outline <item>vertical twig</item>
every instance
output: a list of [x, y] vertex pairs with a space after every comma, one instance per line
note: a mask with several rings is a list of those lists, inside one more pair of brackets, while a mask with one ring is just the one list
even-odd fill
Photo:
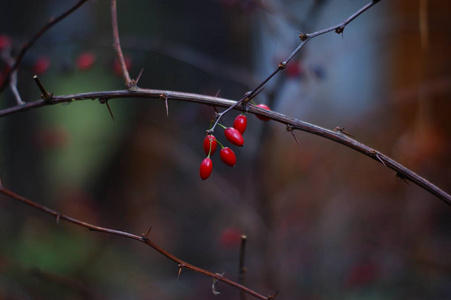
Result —
[[428, 15], [428, 0], [420, 0], [419, 7], [419, 25], [421, 44], [423, 50], [427, 50], [429, 45], [429, 36]]
[[[10, 74], [9, 85], [18, 105], [22, 105], [26, 103], [22, 101], [22, 100], [19, 92], [17, 88], [17, 70], [13, 70], [13, 71], [8, 74]], [[14, 65], [15, 61], [13, 57], [11, 55], [11, 48], [9, 44], [8, 47], [7, 47], [1, 51], [1, 57], [7, 66], [10, 71]]]
[[128, 72], [122, 51], [120, 43], [118, 27], [117, 16], [117, 9], [116, 0], [111, 0], [111, 8], [112, 26], [114, 43], [113, 46], [117, 54], [117, 58], [119, 63], [120, 64], [126, 87], [129, 88], [133, 87], [135, 85], [132, 81]]
[[[246, 235], [241, 235], [240, 253], [239, 262], [239, 282], [241, 285], [245, 285], [245, 273], [247, 270], [244, 263], [245, 259], [245, 249], [246, 245], [247, 237]], [[240, 298], [241, 300], [245, 300], [246, 298], [246, 294], [242, 291], [240, 291]]]

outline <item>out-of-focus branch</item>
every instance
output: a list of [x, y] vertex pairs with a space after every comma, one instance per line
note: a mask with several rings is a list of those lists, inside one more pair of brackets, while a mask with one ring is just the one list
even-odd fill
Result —
[[[23, 105], [24, 103], [21, 98], [20, 94], [17, 88], [17, 70], [15, 70], [10, 73], [9, 84], [11, 90], [15, 98], [18, 105]], [[2, 58], [8, 67], [8, 69], [11, 69], [15, 62], [14, 58], [11, 55], [10, 51], [12, 50], [8, 46], [6, 50], [5, 48], [1, 53]]]
[[224, 114], [229, 113], [227, 112], [239, 105], [248, 103], [251, 100], [259, 93], [260, 93], [266, 83], [272, 79], [278, 72], [284, 70], [288, 64], [293, 58], [305, 45], [308, 41], [316, 37], [332, 31], [334, 31], [339, 34], [343, 32], [345, 27], [356, 18], [363, 13], [380, 1], [381, 0], [373, 0], [367, 4], [360, 9], [349, 17], [344, 21], [334, 26], [308, 34], [303, 33], [299, 35], [301, 42], [296, 48], [288, 57], [286, 60], [279, 63], [277, 69], [268, 76], [258, 85], [254, 89], [250, 91], [245, 93], [245, 95], [232, 106], [217, 115], [216, 120], [212, 127], [211, 126], [210, 132], [213, 132], [216, 126]]
[[[246, 235], [241, 235], [240, 251], [239, 262], [239, 283], [243, 285], [245, 284], [245, 273], [247, 270], [245, 266], [245, 253], [247, 237]], [[245, 294], [242, 290], [240, 294], [240, 299], [243, 300], [247, 299], [246, 298]]]
[[87, 228], [92, 231], [101, 232], [121, 236], [139, 241], [149, 246], [167, 258], [178, 264], [179, 272], [184, 268], [188, 269], [215, 279], [232, 286], [258, 299], [267, 300], [272, 299], [271, 296], [267, 297], [260, 294], [217, 273], [213, 273], [190, 264], [182, 260], [168, 252], [150, 239], [148, 237], [150, 230], [147, 233], [140, 236], [126, 232], [108, 228], [98, 226], [85, 222], [79, 220], [66, 215], [28, 199], [5, 188], [0, 181], [0, 193], [11, 198], [55, 217], [57, 221], [64, 220], [79, 226]]
[[131, 88], [137, 84], [135, 82], [131, 80], [125, 61], [122, 51], [120, 43], [118, 26], [117, 17], [117, 9], [116, 0], [111, 0], [111, 9], [112, 27], [114, 43], [113, 45], [116, 52], [118, 61], [121, 68], [124, 79], [125, 85], [128, 89]]
[[0, 118], [8, 115], [41, 107], [52, 104], [63, 103], [69, 103], [75, 101], [90, 99], [100, 99], [107, 100], [117, 98], [152, 98], [161, 101], [162, 97], [168, 100], [186, 101], [191, 102], [226, 108], [226, 110], [233, 109], [247, 112], [267, 117], [273, 120], [286, 125], [288, 131], [299, 130], [314, 134], [338, 143], [353, 149], [373, 159], [396, 172], [396, 176], [410, 181], [436, 196], [449, 205], [451, 205], [451, 196], [441, 189], [417, 174], [382, 153], [353, 139], [341, 130], [331, 130], [296, 119], [280, 113], [260, 108], [254, 105], [249, 105], [248, 107], [238, 106], [236, 101], [210, 96], [188, 93], [160, 90], [144, 89], [138, 88], [133, 91], [124, 90], [95, 92], [60, 96], [53, 96], [51, 101], [39, 100], [22, 105], [0, 110]]
[[28, 51], [41, 36], [52, 27], [75, 11], [89, 0], [80, 0], [79, 2], [69, 9], [56, 18], [52, 19], [43, 27], [26, 43], [23, 46], [16, 58], [15, 62], [5, 75], [4, 81], [0, 87], [0, 94], [11, 80], [11, 77], [15, 71], [16, 71], [25, 55]]

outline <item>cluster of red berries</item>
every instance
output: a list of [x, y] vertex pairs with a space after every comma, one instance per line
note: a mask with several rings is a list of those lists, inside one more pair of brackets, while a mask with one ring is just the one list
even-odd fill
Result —
[[[206, 179], [211, 175], [213, 167], [213, 163], [210, 157], [214, 154], [217, 148], [218, 144], [221, 146], [220, 155], [221, 160], [227, 165], [232, 167], [235, 166], [237, 160], [235, 154], [232, 149], [223, 146], [212, 133], [208, 133], [204, 139], [203, 146], [204, 151], [207, 156], [201, 163], [199, 173], [202, 180]], [[224, 135], [229, 142], [236, 146], [242, 147], [244, 144], [244, 140], [243, 135], [247, 126], [247, 118], [244, 114], [240, 114], [235, 119], [232, 127], [226, 127], [220, 124], [217, 124], [224, 128]], [[258, 104], [257, 106], [264, 109], [270, 110], [269, 106], [262, 104]], [[269, 121], [269, 118], [263, 116], [257, 115], [258, 118], [264, 121]]]

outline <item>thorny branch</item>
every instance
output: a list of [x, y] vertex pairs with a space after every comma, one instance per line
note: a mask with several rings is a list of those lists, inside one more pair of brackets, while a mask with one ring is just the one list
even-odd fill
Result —
[[332, 31], [334, 31], [339, 34], [343, 32], [345, 27], [357, 17], [380, 1], [381, 0], [373, 0], [364, 6], [341, 23], [312, 33], [307, 34], [303, 33], [299, 35], [301, 42], [296, 48], [288, 57], [286, 60], [279, 63], [277, 69], [268, 76], [257, 86], [252, 90], [248, 92], [239, 100], [233, 105], [217, 115], [217, 117], [212, 127], [208, 132], [213, 132], [218, 123], [224, 114], [225, 114], [239, 105], [243, 104], [247, 107], [247, 103], [251, 100], [259, 93], [260, 93], [265, 84], [270, 80], [280, 71], [285, 69], [289, 63], [293, 58], [305, 45], [308, 41], [316, 37]]
[[254, 105], [250, 105], [245, 108], [241, 106], [237, 106], [237, 101], [230, 100], [216, 97], [197, 94], [160, 90], [145, 89], [137, 88], [136, 91], [118, 90], [120, 91], [108, 91], [84, 93], [60, 96], [53, 96], [51, 102], [43, 100], [38, 100], [22, 105], [0, 110], [0, 118], [8, 115], [41, 107], [51, 104], [64, 103], [89, 99], [103, 99], [107, 100], [117, 98], [152, 98], [160, 101], [161, 95], [165, 95], [165, 99], [170, 100], [186, 101], [218, 107], [223, 107], [227, 110], [234, 109], [264, 116], [290, 127], [290, 130], [299, 130], [323, 137], [353, 149], [375, 160], [398, 173], [403, 175], [405, 179], [414, 183], [439, 198], [447, 204], [451, 206], [451, 196], [441, 189], [417, 174], [385, 155], [376, 150], [357, 141], [349, 136], [343, 130], [331, 130], [299, 120], [277, 112], [262, 109]]
[[75, 11], [89, 0], [80, 0], [79, 2], [56, 18], [52, 19], [42, 28], [26, 43], [25, 43], [17, 56], [14, 63], [10, 69], [6, 72], [5, 76], [4, 81], [0, 87], [0, 94], [8, 84], [17, 69], [22, 61], [25, 55], [28, 51], [41, 36], [52, 27]]
[[116, 0], [111, 0], [111, 12], [112, 24], [114, 43], [114, 48], [117, 54], [117, 58], [121, 68], [125, 83], [126, 88], [131, 88], [136, 85], [131, 79], [128, 71], [122, 51], [120, 43], [118, 27], [117, 16], [117, 9]]
[[42, 211], [55, 217], [58, 224], [60, 220], [64, 220], [82, 227], [88, 228], [89, 230], [121, 236], [139, 241], [149, 246], [164, 256], [178, 264], [180, 273], [181, 269], [185, 268], [212, 278], [217, 281], [219, 281], [232, 286], [258, 299], [267, 300], [271, 299], [270, 297], [266, 297], [238, 283], [227, 278], [220, 274], [211, 272], [195, 266], [184, 261], [168, 252], [150, 239], [148, 237], [149, 232], [140, 236], [126, 232], [108, 228], [98, 226], [85, 222], [79, 220], [66, 215], [28, 199], [5, 188], [0, 181], [0, 192], [6, 196]]

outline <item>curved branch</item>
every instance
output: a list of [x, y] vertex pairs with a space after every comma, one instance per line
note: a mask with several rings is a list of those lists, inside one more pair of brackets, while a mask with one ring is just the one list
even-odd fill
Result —
[[129, 88], [133, 86], [134, 84], [131, 79], [128, 71], [127, 68], [123, 54], [120, 42], [118, 26], [117, 15], [117, 5], [116, 0], [111, 0], [111, 9], [112, 27], [114, 43], [113, 45], [117, 55], [118, 62], [121, 68], [125, 83], [125, 86]]
[[92, 231], [101, 232], [121, 236], [141, 242], [149, 246], [164, 256], [178, 264], [179, 270], [179, 274], [183, 268], [185, 268], [212, 278], [232, 286], [258, 299], [267, 300], [271, 299], [271, 296], [267, 297], [260, 294], [217, 273], [213, 273], [188, 263], [182, 260], [168, 252], [147, 237], [150, 231], [140, 236], [126, 232], [94, 225], [86, 222], [81, 221], [39, 204], [33, 201], [11, 191], [5, 188], [0, 181], [0, 193], [1, 193], [17, 201], [18, 201], [42, 211], [55, 217], [57, 221], [64, 220], [79, 226], [87, 228]]
[[[385, 155], [374, 149], [359, 142], [348, 136], [341, 130], [330, 130], [272, 111], [265, 110], [253, 105], [249, 105], [246, 109], [247, 112], [268, 117], [273, 120], [286, 125], [288, 130], [299, 130], [323, 137], [353, 149], [373, 159], [391, 169], [395, 171], [397, 176], [412, 182], [439, 198], [447, 204], [451, 206], [451, 196], [432, 183]], [[0, 118], [8, 115], [58, 103], [69, 103], [75, 101], [90, 99], [100, 99], [107, 100], [117, 98], [148, 98], [168, 100], [186, 101], [191, 102], [226, 108], [226, 110], [232, 108], [236, 110], [245, 111], [245, 108], [241, 106], [236, 106], [237, 101], [211, 96], [189, 93], [170, 91], [137, 88], [136, 91], [119, 90], [115, 91], [104, 91], [58, 96], [53, 96], [52, 101], [40, 100], [29, 102], [25, 105], [11, 107], [6, 109], [0, 110]]]

